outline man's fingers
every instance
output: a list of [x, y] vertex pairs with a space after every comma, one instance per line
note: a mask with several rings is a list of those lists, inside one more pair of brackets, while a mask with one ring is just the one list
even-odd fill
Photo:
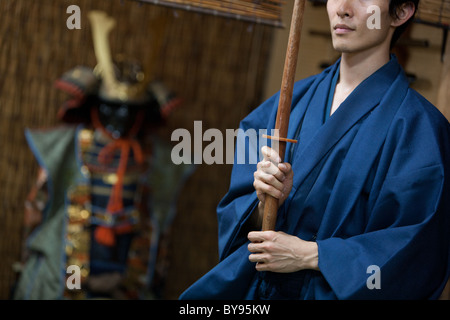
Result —
[[266, 240], [271, 240], [276, 236], [276, 232], [274, 231], [252, 231], [248, 233], [248, 239], [252, 242], [262, 242]]
[[255, 180], [253, 185], [254, 185], [255, 190], [260, 193], [268, 194], [275, 198], [280, 199], [283, 197], [283, 192], [269, 184], [266, 183], [260, 180]]
[[270, 161], [276, 164], [280, 163], [281, 162], [281, 158], [280, 158], [278, 153], [273, 149], [267, 146], [263, 146], [261, 149], [261, 151], [264, 157], [264, 160]]
[[[266, 173], [261, 171], [257, 171], [254, 176], [256, 180], [259, 180], [274, 187], [279, 190], [282, 190], [284, 186], [282, 182], [283, 181], [280, 181], [277, 175], [274, 175]], [[285, 179], [284, 174], [280, 173], [282, 174], [282, 178], [283, 180]]]
[[282, 173], [286, 175], [287, 174], [292, 173], [292, 168], [290, 164], [286, 162], [278, 164], [278, 168]]
[[262, 263], [258, 262], [256, 264], [256, 270], [261, 272], [262, 271], [271, 271], [271, 267], [270, 264], [266, 263]]
[[260, 191], [257, 191], [256, 194], [258, 199], [264, 204], [265, 202], [265, 193]]
[[272, 162], [273, 159], [279, 161], [280, 159], [277, 153], [265, 145], [262, 149], [265, 159], [257, 163], [257, 169], [254, 173], [254, 180], [253, 185], [257, 193], [258, 199], [263, 202], [265, 201], [263, 194], [268, 194], [273, 197], [280, 200], [279, 205], [283, 203], [292, 188], [292, 183], [293, 173], [291, 165], [288, 163], [276, 163]]
[[269, 261], [269, 256], [265, 254], [250, 254], [249, 257], [249, 261], [252, 262], [263, 263], [261, 264], [266, 263]]
[[257, 271], [265, 271], [270, 270], [270, 266], [269, 262], [271, 258], [271, 253], [266, 252], [267, 248], [267, 243], [264, 243], [264, 241], [272, 239], [276, 233], [273, 231], [253, 231], [248, 234], [248, 239], [253, 242], [248, 245], [248, 249], [251, 253], [249, 256], [249, 262], [257, 262], [255, 267]]
[[254, 173], [258, 172], [262, 172], [266, 174], [274, 176], [278, 181], [284, 181], [286, 177], [285, 173], [277, 166], [282, 166], [283, 169], [284, 167], [282, 164], [276, 165], [269, 161], [267, 161], [263, 160], [257, 164], [257, 171]]
[[262, 252], [263, 249], [261, 245], [260, 246], [261, 242], [253, 242], [248, 245], [248, 250], [253, 253], [257, 253]]

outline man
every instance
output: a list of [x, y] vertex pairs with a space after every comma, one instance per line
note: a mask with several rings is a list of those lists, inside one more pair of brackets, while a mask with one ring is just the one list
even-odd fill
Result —
[[[411, 88], [395, 56], [390, 54], [390, 49], [415, 13], [419, 0], [369, 0], [365, 1], [329, 0], [327, 6], [334, 48], [342, 54], [336, 63], [319, 74], [295, 83], [288, 138], [298, 139], [298, 144], [288, 143], [283, 164], [274, 149], [262, 147], [264, 159], [257, 164], [234, 165], [229, 190], [218, 206], [220, 263], [181, 295], [181, 299], [438, 299], [449, 277], [450, 211], [450, 124], [437, 109]], [[278, 93], [247, 116], [239, 126], [244, 130], [274, 128], [278, 97]], [[247, 231], [260, 229], [266, 193], [280, 200], [275, 231]], [[366, 22], [372, 13], [367, 8], [373, 5], [380, 7], [381, 29], [369, 29]], [[249, 146], [250, 152], [258, 152], [257, 147]]]

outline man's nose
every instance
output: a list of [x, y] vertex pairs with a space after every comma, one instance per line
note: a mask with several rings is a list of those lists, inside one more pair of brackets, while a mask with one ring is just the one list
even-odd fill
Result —
[[352, 1], [355, 1], [353, 0], [337, 0], [338, 2], [337, 6], [337, 10], [336, 12], [339, 17], [343, 19], [346, 18], [351, 18], [353, 15]]

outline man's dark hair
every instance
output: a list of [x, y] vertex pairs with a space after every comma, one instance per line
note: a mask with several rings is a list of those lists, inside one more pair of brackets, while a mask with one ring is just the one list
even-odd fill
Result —
[[390, 0], [389, 6], [389, 10], [390, 14], [393, 18], [397, 18], [397, 11], [400, 6], [405, 3], [409, 2], [413, 3], [415, 7], [415, 11], [412, 17], [406, 22], [400, 26], [396, 28], [393, 35], [390, 46], [391, 48], [392, 49], [397, 41], [414, 19], [416, 13], [417, 13], [419, 2], [419, 0]]

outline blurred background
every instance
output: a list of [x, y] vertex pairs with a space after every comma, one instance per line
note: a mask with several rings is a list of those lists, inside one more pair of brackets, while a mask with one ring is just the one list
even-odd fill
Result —
[[[211, 127], [223, 131], [237, 128], [241, 119], [280, 88], [293, 2], [284, 0], [283, 5], [265, 7], [271, 16], [253, 13], [251, 6], [247, 15], [222, 7], [220, 11], [204, 8], [195, 11], [194, 4], [187, 9], [188, 1], [172, 1], [178, 5], [160, 5], [168, 1], [107, 0], [0, 0], [0, 261], [0, 299], [8, 299], [17, 277], [14, 265], [21, 258], [24, 204], [27, 194], [37, 175], [38, 165], [26, 142], [24, 132], [25, 128], [48, 128], [60, 124], [56, 113], [67, 96], [54, 88], [54, 81], [68, 70], [78, 65], [95, 66], [96, 62], [87, 14], [90, 10], [101, 9], [118, 21], [111, 35], [111, 50], [139, 60], [151, 76], [162, 81], [183, 99], [183, 105], [174, 111], [166, 125], [158, 131], [159, 136], [168, 141], [173, 130], [183, 127], [193, 133], [193, 122], [201, 119], [204, 131]], [[171, 227], [168, 251], [167, 277], [163, 299], [177, 299], [180, 293], [218, 262], [216, 206], [228, 189], [231, 165], [222, 164], [199, 165], [183, 186], [176, 203], [177, 212]], [[425, 7], [422, 13], [397, 45], [395, 51], [409, 76], [412, 86], [450, 118], [449, 88], [450, 50], [446, 36], [448, 29], [448, 18]], [[297, 80], [317, 73], [337, 60], [338, 54], [332, 49], [327, 13], [322, 1], [307, 1], [306, 5], [297, 74]], [[66, 10], [71, 5], [78, 5], [81, 11], [81, 29], [67, 29], [66, 22], [70, 15]], [[161, 26], [156, 36], [151, 31]]]

